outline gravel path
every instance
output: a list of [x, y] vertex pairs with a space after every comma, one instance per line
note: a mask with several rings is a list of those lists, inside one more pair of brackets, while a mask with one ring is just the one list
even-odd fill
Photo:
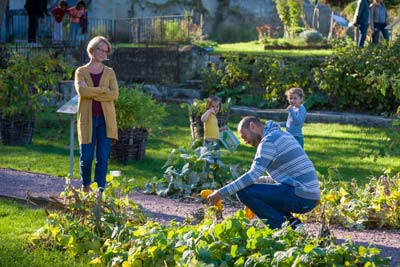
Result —
[[[47, 197], [53, 195], [57, 195], [64, 190], [65, 182], [63, 178], [42, 174], [24, 172], [8, 169], [4, 169], [0, 168], [0, 195], [24, 199], [28, 190], [33, 195]], [[375, 230], [351, 231], [341, 228], [332, 228], [331, 230], [340, 242], [349, 239], [358, 244], [365, 246], [371, 244], [381, 249], [381, 256], [392, 257], [391, 267], [400, 267], [400, 229], [394, 230]], [[139, 192], [133, 192], [130, 197], [137, 203], [142, 205], [145, 210], [150, 213], [153, 219], [161, 222], [170, 220], [183, 221], [186, 216], [190, 215], [192, 211], [202, 207], [203, 203], [198, 203], [168, 199], [152, 195], [145, 195]], [[318, 233], [319, 224], [306, 224], [306, 229], [310, 232], [314, 234]], [[234, 213], [239, 207], [225, 206], [224, 213], [225, 216]], [[72, 179], [71, 184], [75, 187], [80, 188], [80, 182]]]

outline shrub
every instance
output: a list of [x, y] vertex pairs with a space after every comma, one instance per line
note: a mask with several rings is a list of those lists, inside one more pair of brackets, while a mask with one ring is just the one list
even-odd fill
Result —
[[307, 30], [300, 33], [300, 38], [304, 40], [307, 44], [317, 44], [322, 42], [323, 41], [323, 37], [320, 32], [319, 32], [315, 30]]
[[329, 107], [336, 110], [349, 110], [365, 112], [371, 112], [377, 114], [394, 114], [399, 105], [400, 91], [400, 74], [398, 71], [398, 56], [400, 52], [400, 40], [395, 41], [397, 42], [392, 43], [373, 45], [360, 49], [352, 45], [348, 46], [340, 45], [336, 46], [333, 56], [326, 58], [319, 69], [314, 71], [315, 79], [320, 88], [330, 99], [330, 103]]
[[133, 88], [123, 87], [119, 88], [119, 97], [115, 104], [117, 121], [118, 128], [121, 130], [125, 130], [135, 128], [139, 128], [154, 129], [160, 126], [162, 121], [167, 114], [166, 111], [165, 106], [157, 102], [149, 95], [141, 91], [139, 85]]

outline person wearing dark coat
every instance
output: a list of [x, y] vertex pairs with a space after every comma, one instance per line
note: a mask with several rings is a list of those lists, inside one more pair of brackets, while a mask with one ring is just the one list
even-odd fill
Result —
[[39, 18], [44, 18], [44, 15], [49, 15], [47, 9], [47, 0], [26, 0], [24, 7], [27, 12], [28, 16], [28, 42], [31, 43], [35, 43], [36, 41]]
[[367, 35], [370, 18], [370, 5], [369, 0], [358, 0], [353, 22], [349, 24], [351, 25], [349, 26], [357, 26], [360, 32], [360, 36], [358, 46], [360, 47], [364, 47], [364, 45]]

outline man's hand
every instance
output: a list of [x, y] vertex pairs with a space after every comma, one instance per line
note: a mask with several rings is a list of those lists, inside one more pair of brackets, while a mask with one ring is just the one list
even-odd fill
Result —
[[220, 191], [214, 191], [214, 192], [210, 194], [207, 198], [207, 200], [208, 200], [210, 204], [215, 205], [217, 205], [220, 199], [221, 201], [222, 197], [220, 193], [218, 192]]

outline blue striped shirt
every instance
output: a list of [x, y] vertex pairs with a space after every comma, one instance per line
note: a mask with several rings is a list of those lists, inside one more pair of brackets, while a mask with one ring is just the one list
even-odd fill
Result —
[[252, 164], [250, 170], [229, 184], [219, 189], [219, 193], [223, 196], [235, 193], [255, 183], [262, 176], [266, 173], [278, 183], [284, 183], [294, 187], [296, 195], [304, 198], [316, 200], [320, 200], [320, 189], [316, 171], [311, 161], [294, 137], [280, 129], [279, 125], [272, 121], [268, 121], [263, 131], [263, 137], [257, 148], [256, 154]]

